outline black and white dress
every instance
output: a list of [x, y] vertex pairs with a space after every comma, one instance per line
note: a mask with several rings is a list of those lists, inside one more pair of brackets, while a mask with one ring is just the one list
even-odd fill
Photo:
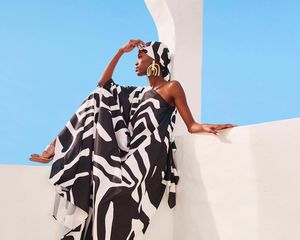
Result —
[[173, 133], [177, 110], [175, 106], [169, 105], [160, 94], [149, 86], [139, 87], [118, 85], [111, 79], [103, 86], [97, 85], [95, 89], [89, 94], [56, 138], [55, 153], [49, 179], [55, 190], [56, 194], [53, 210], [53, 217], [63, 225], [61, 240], [137, 240], [142, 239], [153, 215], [159, 206], [166, 188], [168, 192], [168, 204], [171, 209], [176, 205], [176, 186], [179, 180], [174, 161], [174, 155], [176, 148]]

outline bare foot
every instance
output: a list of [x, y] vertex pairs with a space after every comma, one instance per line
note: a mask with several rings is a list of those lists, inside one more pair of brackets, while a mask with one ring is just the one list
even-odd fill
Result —
[[55, 139], [43, 152], [42, 154], [31, 154], [31, 157], [29, 158], [31, 161], [43, 163], [48, 163], [53, 159], [55, 148]]

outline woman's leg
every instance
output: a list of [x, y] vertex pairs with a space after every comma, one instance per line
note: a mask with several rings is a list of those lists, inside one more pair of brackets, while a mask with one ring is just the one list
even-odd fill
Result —
[[[101, 98], [100, 94], [101, 94], [100, 88], [97, 86], [96, 88], [87, 95], [81, 103], [76, 111], [72, 116], [68, 123], [66, 124], [72, 124], [73, 122], [74, 121], [79, 122], [82, 120], [78, 119], [78, 115], [86, 114], [87, 111], [89, 111], [89, 108], [94, 107], [95, 109], [98, 108], [97, 103], [97, 99]], [[47, 145], [42, 154], [31, 154], [30, 158], [28, 158], [32, 161], [44, 163], [49, 163], [53, 158], [55, 151], [56, 138], [48, 145]], [[69, 132], [65, 125], [61, 132], [56, 136], [60, 136], [62, 134], [66, 134], [65, 131]], [[99, 98], [93, 96], [95, 95], [99, 95]], [[79, 124], [83, 124], [85, 123], [81, 123]], [[69, 122], [71, 121], [72, 123]]]

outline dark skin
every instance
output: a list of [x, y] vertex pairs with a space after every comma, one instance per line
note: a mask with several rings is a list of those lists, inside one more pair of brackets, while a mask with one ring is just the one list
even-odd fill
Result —
[[[234, 127], [239, 125], [231, 124], [201, 124], [195, 121], [187, 103], [186, 96], [184, 90], [179, 81], [173, 80], [168, 81], [163, 78], [162, 73], [158, 76], [148, 76], [147, 73], [147, 69], [152, 63], [154, 59], [153, 59], [144, 52], [143, 51], [143, 46], [146, 44], [141, 40], [131, 40], [120, 48], [112, 59], [109, 63], [102, 75], [99, 79], [99, 85], [102, 87], [112, 76], [116, 65], [121, 56], [125, 53], [132, 51], [136, 47], [139, 49], [138, 54], [138, 59], [135, 65], [136, 67], [136, 74], [139, 76], [146, 76], [148, 80], [149, 85], [163, 98], [172, 106], [176, 106], [177, 109], [185, 123], [189, 133], [196, 133], [205, 132], [212, 133], [218, 135], [220, 130]], [[41, 154], [31, 154], [30, 160], [33, 161], [43, 163], [47, 163], [51, 161], [54, 154], [55, 144], [56, 139], [54, 139], [46, 150]]]

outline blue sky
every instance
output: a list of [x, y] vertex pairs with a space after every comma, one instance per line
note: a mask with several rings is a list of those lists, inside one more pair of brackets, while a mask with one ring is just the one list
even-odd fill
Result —
[[[130, 39], [141, 39], [145, 41], [158, 40], [156, 28], [143, 0], [123, 1], [34, 1], [30, 0], [26, 1], [0, 1], [0, 68], [2, 123], [0, 129], [2, 135], [0, 164], [40, 165], [27, 160], [31, 153], [40, 153], [55, 137], [64, 126], [82, 101], [95, 87], [101, 74], [116, 51]], [[202, 123], [234, 123], [241, 126], [296, 117], [300, 117], [299, 96], [299, 75], [300, 31], [298, 27], [300, 8], [300, 3], [296, 1], [232, 1], [204, 1], [203, 36], [202, 107]], [[146, 78], [137, 77], [134, 70], [137, 49], [122, 56], [115, 70], [113, 77], [117, 83], [125, 85], [147, 85]]]
[[300, 19], [300, 2], [295, 0], [281, 1], [277, 0], [267, 1], [213, 1], [204, 1], [203, 38], [202, 107], [203, 105], [202, 122], [218, 123], [223, 122], [233, 122], [240, 125], [247, 125], [277, 120], [299, 117], [300, 113], [299, 80], [300, 74], [298, 70], [300, 66], [299, 56], [300, 52], [300, 30], [298, 26]]

